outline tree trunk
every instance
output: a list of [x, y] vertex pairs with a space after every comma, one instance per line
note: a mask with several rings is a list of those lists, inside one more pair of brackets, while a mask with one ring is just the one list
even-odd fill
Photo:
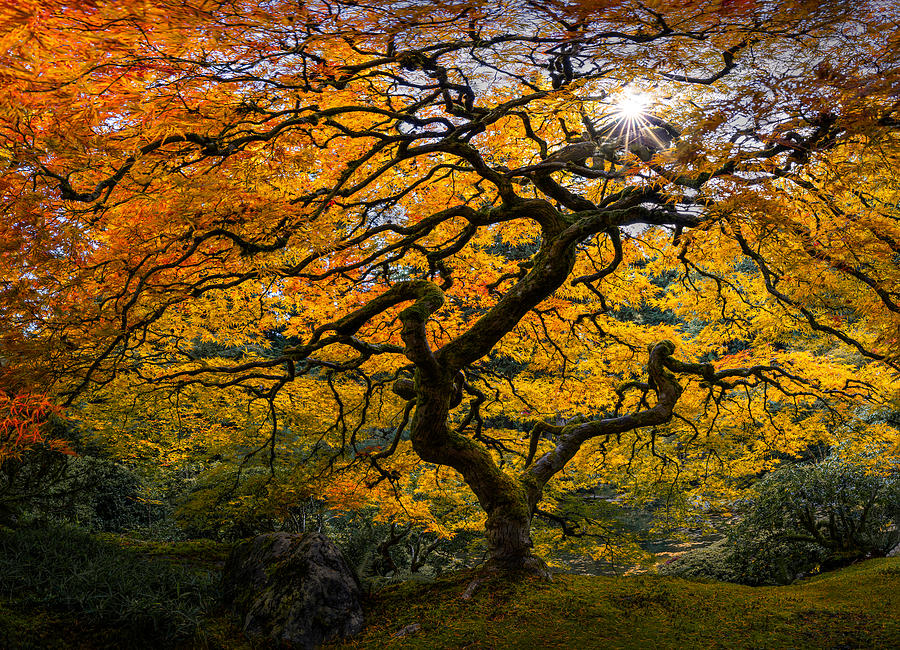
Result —
[[540, 558], [532, 554], [533, 543], [530, 535], [531, 519], [530, 512], [525, 508], [505, 508], [501, 507], [490, 512], [486, 524], [486, 535], [490, 557], [487, 568], [490, 570], [507, 572], [520, 571], [537, 574], [543, 577], [550, 577], [550, 572], [545, 562]]
[[[449, 428], [446, 424], [454, 391], [454, 374], [446, 373], [429, 375], [418, 369], [415, 379], [416, 408], [411, 427], [411, 439], [414, 450], [422, 460], [448, 466], [458, 471], [475, 494], [481, 506], [487, 514], [486, 535], [490, 557], [486, 568], [489, 572], [525, 570], [548, 578], [550, 574], [545, 563], [531, 553], [532, 545], [530, 530], [533, 506], [539, 498], [539, 491], [527, 490], [525, 484], [501, 471], [488, 451], [482, 444]], [[406, 387], [400, 386], [401, 393]]]

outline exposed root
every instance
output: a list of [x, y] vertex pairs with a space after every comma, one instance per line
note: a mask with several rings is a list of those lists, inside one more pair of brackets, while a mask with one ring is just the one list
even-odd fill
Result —
[[460, 597], [463, 600], [469, 600], [481, 585], [495, 577], [506, 576], [513, 578], [530, 577], [535, 577], [552, 582], [552, 573], [546, 563], [540, 558], [536, 556], [527, 556], [522, 558], [517, 558], [513, 561], [504, 562], [493, 559], [488, 562], [484, 568], [468, 585]]

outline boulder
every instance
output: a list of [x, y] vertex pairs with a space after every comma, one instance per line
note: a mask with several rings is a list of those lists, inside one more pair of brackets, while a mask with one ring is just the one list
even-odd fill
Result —
[[237, 544], [227, 560], [223, 574], [223, 596], [226, 605], [241, 618], [243, 633], [252, 641], [271, 647], [313, 649], [332, 639], [349, 637], [361, 631], [363, 624], [360, 584], [357, 577], [342, 556], [337, 546], [322, 534], [268, 533]]

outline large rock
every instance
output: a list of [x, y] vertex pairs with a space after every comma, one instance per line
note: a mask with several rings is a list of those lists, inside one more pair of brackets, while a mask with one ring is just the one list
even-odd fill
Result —
[[331, 639], [349, 637], [361, 631], [364, 622], [360, 601], [361, 592], [358, 579], [332, 541], [318, 533], [300, 535], [271, 532], [240, 543], [234, 548], [225, 565], [223, 577], [224, 603], [242, 618], [244, 634], [252, 641], [262, 642], [269, 646], [312, 649]]

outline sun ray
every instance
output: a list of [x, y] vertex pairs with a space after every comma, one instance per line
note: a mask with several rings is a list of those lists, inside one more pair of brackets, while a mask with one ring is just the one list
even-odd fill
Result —
[[623, 96], [617, 103], [617, 112], [622, 119], [632, 122], [638, 121], [645, 112], [648, 104], [648, 99], [645, 95], [637, 93], [632, 93]]

